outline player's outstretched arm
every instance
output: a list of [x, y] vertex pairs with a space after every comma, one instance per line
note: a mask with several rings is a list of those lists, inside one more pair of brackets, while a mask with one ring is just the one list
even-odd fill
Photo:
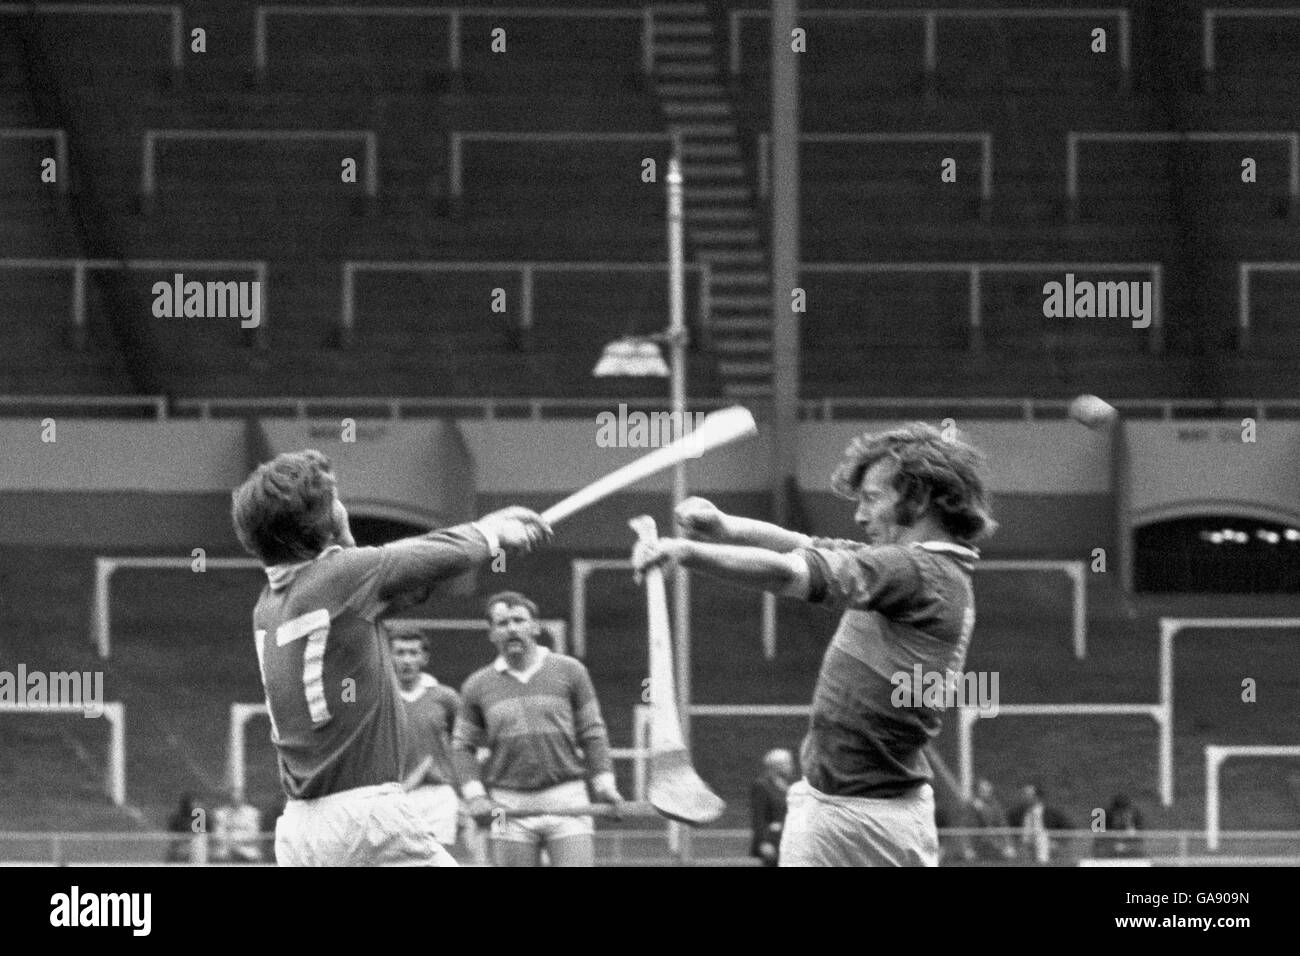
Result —
[[381, 600], [392, 601], [415, 592], [423, 592], [439, 581], [460, 575], [487, 561], [500, 552], [526, 553], [550, 539], [552, 532], [548, 524], [533, 511], [520, 507], [510, 507], [487, 515], [475, 522], [404, 539], [384, 546], [385, 560], [381, 567], [378, 594]]
[[798, 551], [784, 553], [764, 548], [706, 543], [664, 537], [655, 542], [639, 542], [633, 553], [633, 567], [638, 576], [651, 567], [667, 567], [677, 564], [738, 585], [793, 597], [806, 598], [809, 592], [810, 572], [806, 558]]
[[674, 516], [683, 536], [689, 540], [718, 544], [727, 544], [763, 548], [784, 553], [812, 545], [812, 540], [809, 536], [782, 528], [772, 523], [724, 513], [705, 498], [691, 497], [680, 503], [675, 510]]

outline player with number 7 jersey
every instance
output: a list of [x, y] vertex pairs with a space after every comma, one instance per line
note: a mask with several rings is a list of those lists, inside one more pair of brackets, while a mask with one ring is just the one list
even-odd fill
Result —
[[263, 562], [268, 580], [253, 612], [255, 643], [287, 805], [276, 829], [276, 858], [281, 865], [456, 865], [421, 820], [402, 785], [408, 748], [406, 718], [380, 618], [425, 600], [437, 582], [465, 573], [504, 549], [525, 553], [549, 538], [551, 529], [535, 513], [523, 508], [507, 508], [474, 522], [376, 547], [357, 547], [327, 458], [316, 451], [283, 454], [259, 467], [232, 495], [232, 516], [240, 542]]

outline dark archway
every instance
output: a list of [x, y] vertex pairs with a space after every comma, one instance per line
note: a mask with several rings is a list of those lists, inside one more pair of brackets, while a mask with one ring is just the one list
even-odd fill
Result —
[[1141, 593], [1300, 593], [1300, 529], [1270, 521], [1224, 515], [1212, 515], [1171, 519], [1140, 527], [1135, 532], [1134, 590]]

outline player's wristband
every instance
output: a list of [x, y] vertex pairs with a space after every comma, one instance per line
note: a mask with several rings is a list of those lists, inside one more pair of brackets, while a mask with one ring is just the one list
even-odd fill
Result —
[[487, 541], [490, 555], [496, 555], [501, 551], [500, 540], [497, 534], [485, 524], [480, 522], [473, 522], [472, 526], [482, 534]]
[[591, 779], [593, 787], [598, 788], [611, 789], [615, 787], [616, 783], [616, 779], [613, 772], [604, 772], [595, 775]]
[[473, 780], [463, 785], [461, 789], [461, 798], [466, 801], [486, 796], [486, 790], [481, 781]]

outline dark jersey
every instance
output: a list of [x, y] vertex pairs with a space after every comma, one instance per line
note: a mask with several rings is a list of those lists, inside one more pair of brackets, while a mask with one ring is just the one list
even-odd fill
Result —
[[922, 699], [911, 706], [894, 706], [895, 675], [910, 675], [918, 665], [924, 673], [961, 672], [976, 618], [971, 576], [978, 554], [972, 549], [944, 542], [873, 546], [850, 541], [814, 538], [813, 547], [803, 550], [811, 571], [809, 600], [844, 612], [824, 657], [814, 693], [809, 731], [803, 745], [801, 763], [809, 784], [830, 795], [884, 798], [899, 796], [932, 779], [923, 747], [940, 731], [942, 708]]
[[413, 770], [425, 757], [431, 757], [433, 762], [422, 783], [431, 784], [455, 784], [456, 778], [452, 756], [451, 740], [460, 697], [453, 689], [439, 683], [430, 674], [420, 674], [420, 682], [412, 692], [401, 691], [410, 732], [407, 771]]
[[474, 527], [466, 525], [378, 547], [329, 548], [312, 561], [266, 568], [269, 580], [254, 610], [255, 641], [284, 791], [290, 799], [311, 799], [354, 788], [402, 781], [408, 747], [407, 725], [387, 638], [377, 623], [381, 616], [422, 601], [437, 581], [463, 573], [489, 557], [488, 541]]

